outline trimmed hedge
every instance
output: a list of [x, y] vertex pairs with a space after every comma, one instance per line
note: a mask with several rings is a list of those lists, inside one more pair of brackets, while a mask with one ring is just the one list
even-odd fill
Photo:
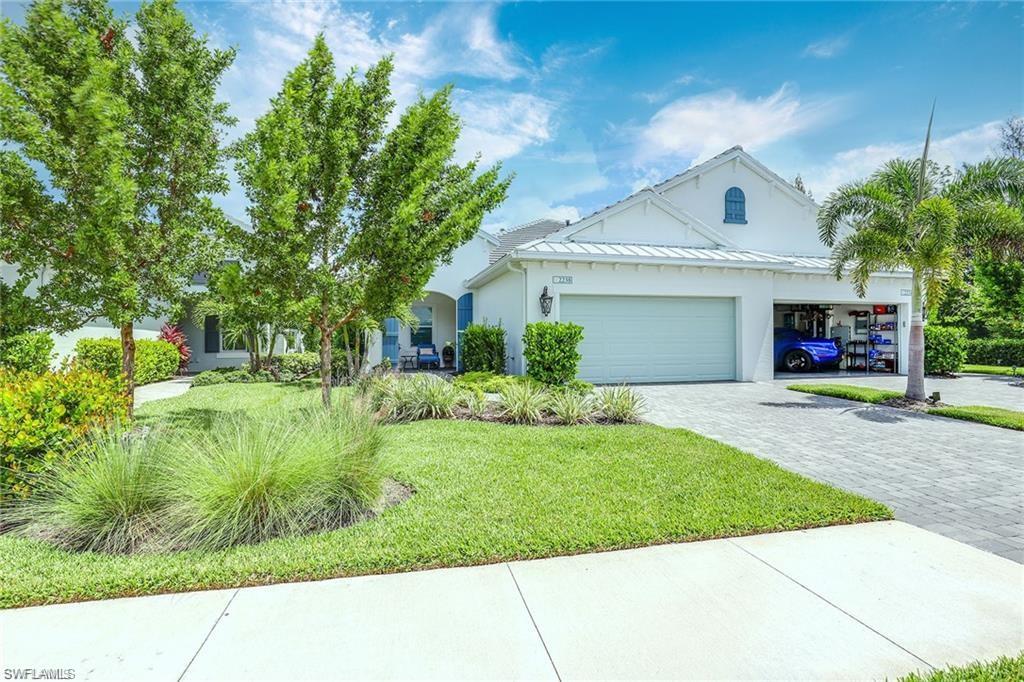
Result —
[[924, 370], [926, 374], [952, 374], [960, 371], [966, 360], [966, 345], [967, 335], [965, 329], [958, 327], [946, 327], [934, 325], [928, 325], [924, 327], [925, 347]]
[[47, 332], [27, 332], [0, 340], [0, 367], [15, 371], [25, 371], [39, 374], [47, 371], [54, 356], [54, 342]]
[[569, 322], [534, 322], [526, 325], [523, 340], [524, 345], [523, 354], [527, 362], [527, 375], [543, 383], [550, 385], [563, 385], [576, 378], [578, 364], [581, 358], [578, 347], [583, 338], [583, 327]]
[[985, 339], [971, 339], [966, 341], [966, 352], [967, 362], [971, 364], [1024, 367], [1024, 339], [1006, 338], [987, 338]]
[[36, 476], [54, 460], [75, 455], [76, 442], [91, 429], [107, 425], [127, 415], [127, 398], [120, 393], [117, 381], [94, 371], [77, 368], [64, 372], [45, 372], [41, 374], [0, 370], [0, 453], [2, 460], [0, 471], [0, 492], [4, 498], [11, 494], [26, 496], [31, 492]]
[[266, 383], [275, 381], [273, 376], [268, 370], [261, 370], [254, 373], [246, 369], [217, 369], [202, 372], [196, 375], [190, 386], [198, 387], [229, 383]]
[[[167, 341], [146, 339], [138, 339], [136, 343], [135, 374], [135, 385], [142, 385], [168, 379], [174, 376], [179, 367], [180, 357], [177, 347]], [[78, 341], [75, 346], [76, 362], [80, 367], [98, 372], [110, 378], [119, 378], [121, 374], [121, 347], [120, 340], [116, 338], [85, 338]]]
[[463, 332], [461, 356], [464, 372], [491, 372], [495, 374], [505, 374], [506, 368], [506, 331], [500, 326], [488, 326], [485, 321], [483, 324], [469, 324]]
[[[299, 353], [289, 353], [278, 355], [273, 358], [273, 365], [281, 372], [293, 375], [302, 375], [317, 371], [320, 366], [320, 358], [318, 353], [314, 352], [303, 352]], [[344, 354], [341, 354], [341, 359], [344, 359]]]

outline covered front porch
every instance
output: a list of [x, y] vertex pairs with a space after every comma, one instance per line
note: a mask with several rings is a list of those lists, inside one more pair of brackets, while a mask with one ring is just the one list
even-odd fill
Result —
[[461, 344], [461, 332], [472, 319], [472, 293], [463, 294], [458, 300], [439, 292], [429, 292], [427, 296], [410, 307], [419, 324], [408, 325], [400, 323], [396, 318], [385, 319], [385, 329], [382, 339], [382, 357], [390, 360], [392, 366], [402, 371], [434, 370], [439, 371], [456, 371], [459, 365], [459, 348]]

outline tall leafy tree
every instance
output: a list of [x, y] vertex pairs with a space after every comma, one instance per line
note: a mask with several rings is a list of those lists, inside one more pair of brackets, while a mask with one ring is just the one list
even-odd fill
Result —
[[[0, 132], [8, 147], [0, 160], [4, 174], [13, 173], [14, 181], [1, 183], [0, 255], [26, 272], [46, 268], [48, 275], [38, 294], [51, 307], [58, 332], [102, 317], [120, 329], [125, 392], [134, 394], [135, 323], [168, 312], [194, 274], [204, 266], [212, 231], [225, 222], [210, 197], [228, 189], [220, 141], [225, 128], [233, 123], [225, 104], [216, 100], [216, 86], [234, 58], [234, 50], [212, 50], [171, 0], [144, 2], [134, 17], [134, 34], [103, 0], [37, 0], [28, 7], [23, 26], [5, 20], [0, 26]], [[43, 180], [36, 177], [36, 167], [46, 172]]]
[[452, 252], [476, 233], [484, 215], [505, 200], [509, 179], [500, 179], [498, 166], [478, 172], [478, 161], [458, 165], [453, 159], [461, 124], [452, 109], [448, 86], [428, 97], [421, 96], [402, 113], [393, 129], [386, 132], [386, 123], [394, 105], [390, 92], [391, 58], [385, 58], [367, 70], [361, 81], [351, 72], [338, 80], [330, 51], [322, 35], [317, 37], [306, 59], [288, 75], [268, 111], [238, 146], [238, 173], [249, 200], [251, 231], [236, 233], [244, 260], [264, 275], [260, 279], [290, 293], [320, 334], [322, 401], [330, 406], [333, 333], [351, 323], [379, 322], [388, 316], [409, 317], [409, 304], [420, 297], [438, 262], [450, 259]]
[[263, 369], [272, 370], [276, 342], [302, 325], [303, 321], [296, 311], [297, 305], [294, 301], [281, 297], [279, 290], [263, 286], [254, 272], [237, 262], [227, 262], [210, 274], [207, 291], [195, 301], [193, 310], [197, 326], [201, 326], [208, 315], [217, 317], [221, 335], [230, 343], [242, 342], [249, 355], [250, 370], [254, 372]]
[[951, 177], [928, 160], [931, 120], [920, 160], [892, 160], [865, 180], [841, 186], [828, 197], [818, 215], [819, 236], [825, 244], [833, 248], [831, 266], [837, 280], [848, 276], [859, 296], [865, 296], [872, 272], [908, 267], [912, 272], [912, 292], [907, 399], [924, 400], [924, 312], [940, 303], [948, 286], [959, 283], [970, 258], [980, 252], [991, 258], [1020, 257], [1024, 252], [1024, 222], [1019, 208], [1024, 189], [1024, 161], [1011, 158], [988, 160], [961, 169]]

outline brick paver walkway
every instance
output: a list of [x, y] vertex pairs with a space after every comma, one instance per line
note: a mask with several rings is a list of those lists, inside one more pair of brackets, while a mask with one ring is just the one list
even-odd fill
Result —
[[888, 504], [895, 512], [896, 518], [1020, 562], [1024, 562], [1024, 433], [1010, 430], [789, 391], [777, 383], [722, 383], [644, 386], [639, 388], [648, 400], [648, 419], [663, 426], [687, 428], [778, 463], [786, 468]]

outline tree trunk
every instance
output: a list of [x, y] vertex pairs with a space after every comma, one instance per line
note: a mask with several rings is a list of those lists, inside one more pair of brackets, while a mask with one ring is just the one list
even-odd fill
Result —
[[920, 281], [918, 275], [915, 271], [912, 282], [912, 302], [908, 356], [908, 374], [906, 396], [909, 400], [925, 401], [924, 374], [924, 325]]
[[329, 327], [325, 322], [321, 322], [320, 362], [321, 366], [320, 374], [321, 380], [321, 392], [323, 405], [326, 409], [330, 409], [331, 403], [331, 385], [332, 337]]
[[133, 416], [134, 408], [135, 373], [135, 362], [136, 348], [132, 323], [121, 325], [120, 332], [122, 355], [123, 392], [127, 399], [127, 407], [129, 420]]

